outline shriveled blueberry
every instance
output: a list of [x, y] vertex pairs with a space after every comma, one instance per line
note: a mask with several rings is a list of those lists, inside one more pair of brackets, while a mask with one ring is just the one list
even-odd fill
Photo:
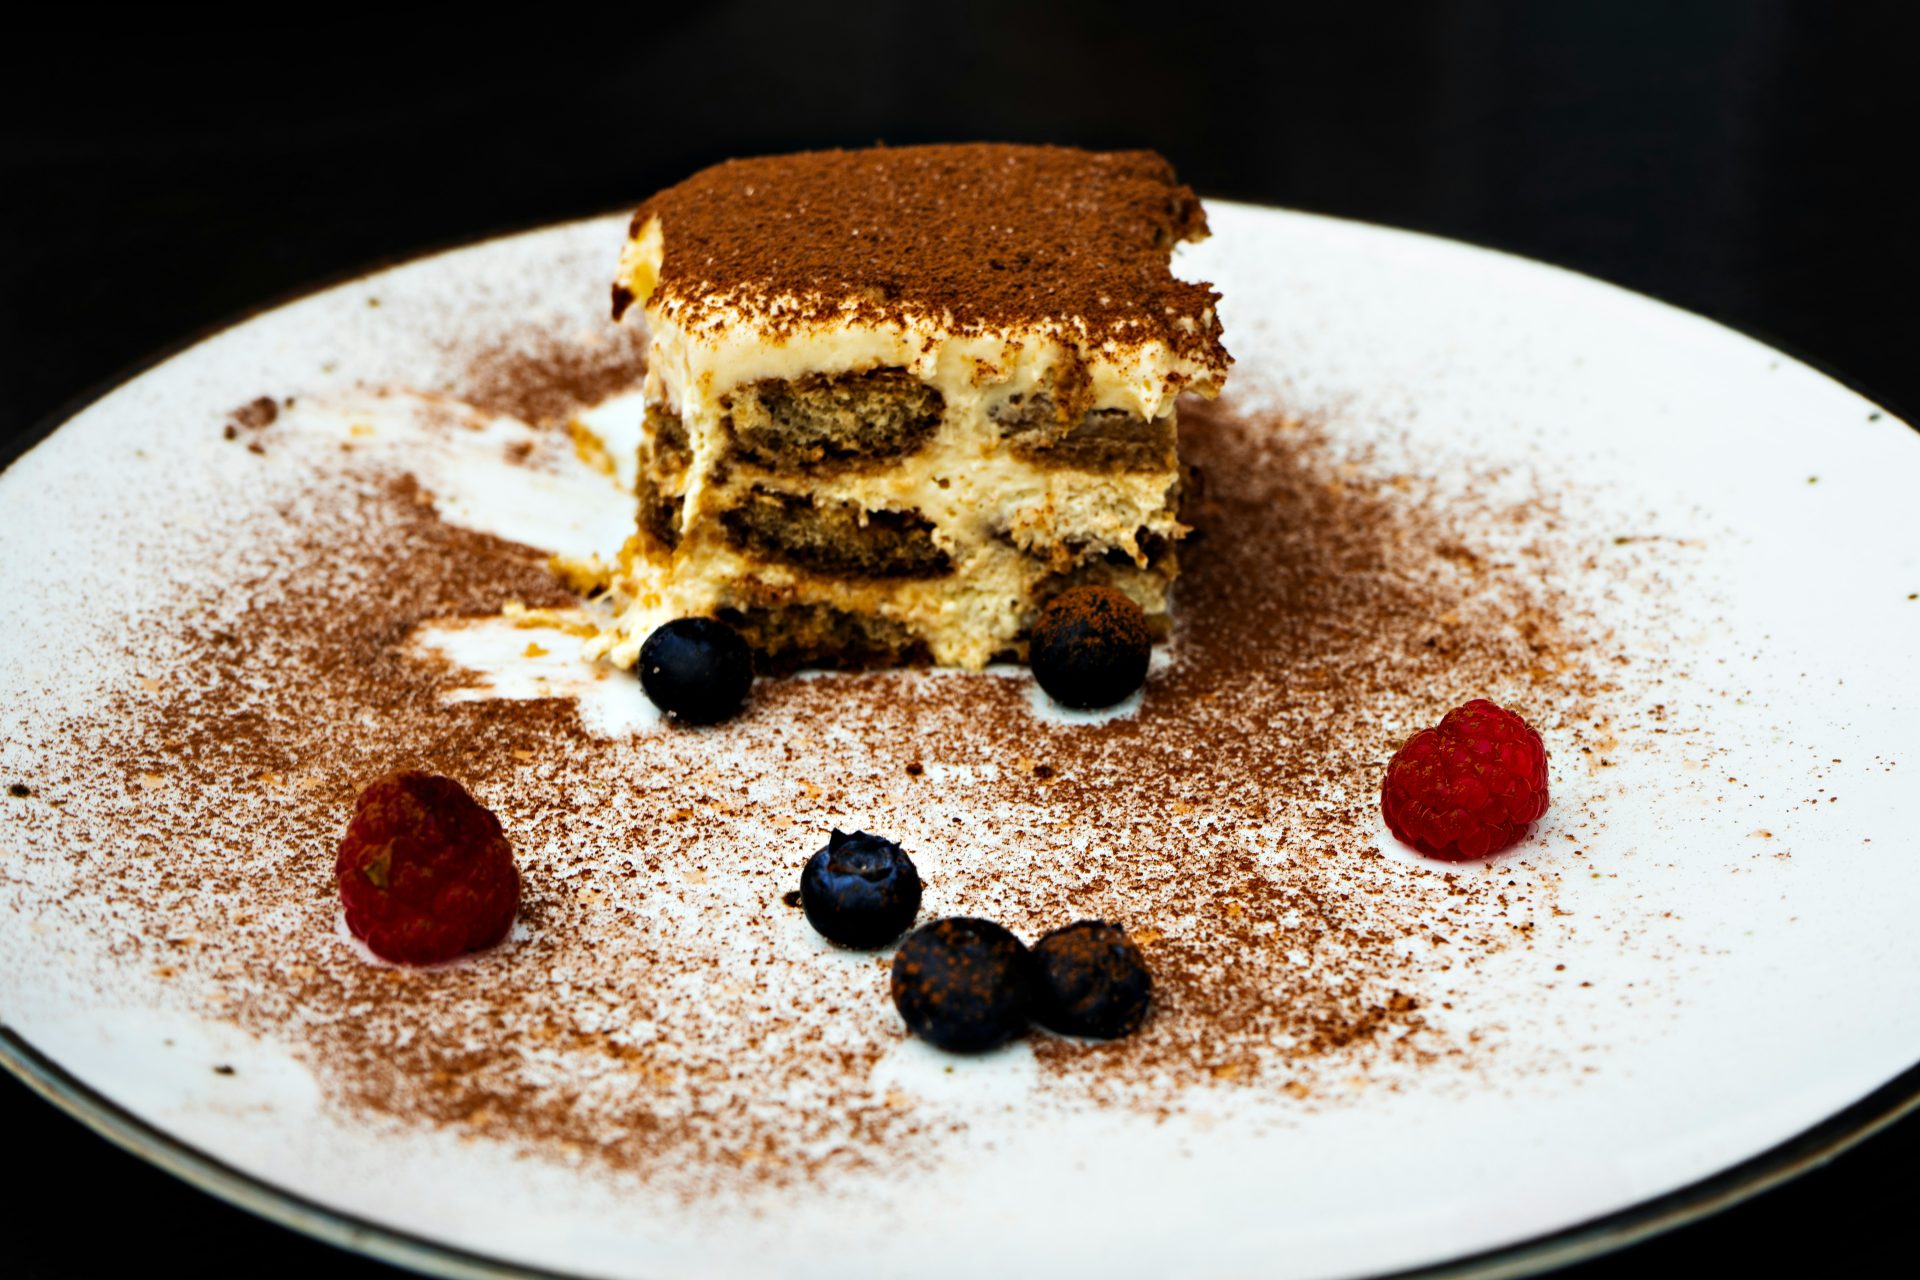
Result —
[[746, 642], [733, 628], [713, 618], [685, 617], [663, 624], [650, 634], [641, 649], [636, 667], [644, 692], [655, 705], [679, 719], [696, 725], [722, 721], [740, 710], [753, 680], [752, 654]]
[[899, 947], [892, 968], [891, 987], [894, 1003], [912, 1033], [941, 1049], [963, 1053], [981, 1052], [998, 1046], [1024, 1033], [1031, 1006], [1027, 948], [1010, 932], [993, 921], [960, 917], [937, 920], [915, 931]]
[[1039, 613], [1029, 637], [1029, 665], [1039, 685], [1057, 702], [1075, 709], [1104, 708], [1122, 701], [1144, 684], [1151, 651], [1151, 634], [1143, 610], [1127, 596], [1111, 587], [1085, 585], [1072, 587], [1052, 599]]
[[1081, 921], [1050, 932], [1032, 948], [1034, 1019], [1047, 1028], [1067, 1034], [1104, 1039], [1127, 1035], [1145, 1019], [1150, 1002], [1151, 978], [1141, 954], [1120, 926], [1100, 921]]
[[872, 949], [893, 941], [912, 924], [921, 903], [922, 883], [908, 854], [892, 841], [863, 832], [849, 834], [834, 829], [826, 846], [813, 854], [801, 876], [800, 899], [810, 925], [831, 942], [853, 949]]

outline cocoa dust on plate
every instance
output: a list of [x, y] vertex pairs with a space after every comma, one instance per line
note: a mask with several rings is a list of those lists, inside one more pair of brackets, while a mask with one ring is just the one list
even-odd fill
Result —
[[[124, 965], [162, 971], [180, 998], [292, 1047], [342, 1114], [381, 1124], [449, 1126], [541, 1156], [605, 1164], [691, 1195], [729, 1181], [773, 1186], [902, 1159], [933, 1173], [965, 1110], [908, 1095], [873, 1076], [906, 1035], [887, 999], [887, 959], [824, 948], [789, 903], [801, 866], [833, 826], [882, 832], [910, 850], [928, 884], [922, 916], [989, 915], [1028, 938], [1081, 917], [1124, 923], [1153, 968], [1156, 1006], [1139, 1033], [1108, 1045], [1030, 1036], [1040, 1070], [1026, 1105], [1178, 1111], [1190, 1098], [1240, 1090], [1293, 1106], [1358, 1105], [1402, 1071], [1475, 1072], [1510, 1047], [1471, 999], [1475, 967], [1497, 952], [1541, 946], [1585, 815], [1564, 799], [1534, 839], [1491, 866], [1414, 865], [1382, 848], [1376, 801], [1381, 770], [1399, 740], [1469, 696], [1488, 696], [1525, 714], [1546, 738], [1559, 780], [1586, 748], [1622, 732], [1643, 710], [1589, 601], [1556, 585], [1578, 555], [1548, 494], [1514, 501], [1462, 496], [1345, 448], [1336, 425], [1222, 405], [1187, 408], [1182, 443], [1207, 478], [1179, 588], [1175, 642], [1137, 714], [1089, 725], [1037, 716], [1024, 677], [890, 672], [760, 682], [744, 717], [716, 728], [595, 736], [567, 700], [444, 701], [464, 674], [419, 657], [408, 639], [423, 622], [572, 602], [534, 549], [451, 526], [409, 474], [350, 453], [271, 443], [259, 464], [312, 468], [303, 500], [223, 513], [222, 535], [250, 546], [244, 580], [211, 582], [183, 545], [169, 664], [56, 729], [86, 769], [51, 780], [62, 800], [20, 820], [58, 825], [75, 855], [64, 928], [115, 928]], [[523, 868], [523, 909], [512, 940], [491, 953], [423, 972], [372, 964], [338, 932], [332, 854], [358, 787], [401, 766], [450, 773], [499, 814]], [[637, 378], [636, 352], [532, 346], [481, 360], [466, 399], [547, 423]]]

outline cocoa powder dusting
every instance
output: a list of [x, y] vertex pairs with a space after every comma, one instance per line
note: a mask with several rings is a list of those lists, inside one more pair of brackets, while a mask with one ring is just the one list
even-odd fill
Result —
[[[601, 1163], [689, 1196], [723, 1185], [770, 1188], [856, 1166], [937, 1170], [957, 1113], [874, 1080], [905, 1034], [888, 1002], [886, 959], [826, 949], [787, 904], [803, 863], [834, 825], [886, 833], [910, 850], [928, 883], [924, 915], [990, 916], [1027, 939], [1083, 917], [1123, 923], [1153, 969], [1156, 1005], [1140, 1032], [1109, 1044], [1031, 1037], [1042, 1071], [1031, 1107], [1177, 1109], [1188, 1090], [1236, 1089], [1305, 1106], [1337, 1104], [1357, 1080], [1403, 1068], [1477, 1069], [1500, 1048], [1491, 1011], [1470, 1012], [1474, 966], [1550, 929], [1564, 849], [1539, 837], [1491, 870], [1408, 866], [1377, 844], [1378, 773], [1398, 741], [1467, 696], [1489, 696], [1528, 715], [1563, 770], [1618, 724], [1617, 669], [1587, 609], [1556, 587], [1558, 517], [1552, 502], [1442, 497], [1426, 482], [1343, 452], [1334, 426], [1198, 404], [1184, 410], [1185, 449], [1209, 478], [1180, 585], [1174, 655], [1135, 717], [1072, 725], [1035, 717], [1022, 680], [894, 672], [760, 683], [744, 718], [719, 728], [596, 738], [566, 700], [444, 702], [464, 674], [416, 657], [407, 640], [418, 623], [568, 601], [536, 550], [449, 526], [411, 478], [334, 451], [300, 502], [246, 512], [230, 533], [251, 545], [247, 579], [183, 596], [165, 651], [182, 656], [57, 731], [90, 753], [89, 774], [32, 780], [62, 798], [28, 821], [58, 825], [73, 862], [67, 909], [114, 901], [126, 966], [166, 966], [183, 1002], [219, 991], [224, 1018], [292, 1044], [341, 1112], [383, 1124], [450, 1126], [548, 1158]], [[370, 964], [338, 935], [331, 857], [360, 785], [402, 766], [451, 774], [498, 814], [519, 856], [525, 895], [515, 938], [499, 950], [443, 969], [409, 971]], [[588, 397], [605, 351], [534, 369], [499, 357], [468, 398], [538, 419]]]
[[583, 342], [580, 336], [556, 330], [519, 331], [495, 340], [477, 352], [464, 353], [465, 375], [457, 389], [460, 400], [483, 411], [508, 415], [535, 425], [552, 425], [615, 394], [638, 388], [644, 376], [646, 340], [642, 325], [607, 326], [587, 331], [592, 342]]
[[[663, 262], [651, 306], [668, 306], [690, 327], [725, 321], [733, 308], [745, 308], [770, 335], [803, 323], [929, 318], [959, 334], [1061, 322], [1079, 331], [1090, 345], [1163, 342], [1175, 351], [1224, 369], [1226, 361], [1212, 286], [1175, 279], [1169, 265], [1173, 245], [1206, 235], [1205, 211], [1163, 157], [1148, 151], [1098, 153], [1063, 147], [975, 143], [790, 154], [725, 161], [647, 199], [633, 218], [632, 235], [657, 216], [663, 231]], [[633, 298], [622, 288], [612, 298], [616, 318]]]

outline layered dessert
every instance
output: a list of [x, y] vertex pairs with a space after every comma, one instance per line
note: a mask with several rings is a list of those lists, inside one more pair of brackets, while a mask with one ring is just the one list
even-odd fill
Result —
[[1172, 249], [1206, 234], [1201, 204], [1155, 153], [976, 144], [812, 153], [725, 162], [651, 198], [634, 215], [613, 291], [615, 316], [637, 310], [650, 341], [638, 475], [639, 529], [607, 576], [619, 620], [597, 649], [629, 666], [652, 628], [671, 617], [712, 616], [732, 624], [770, 666], [931, 663], [971, 668], [1025, 655], [1025, 638], [1040, 607], [1068, 586], [1094, 582], [1125, 593], [1164, 631], [1182, 534], [1177, 397], [1217, 395], [1228, 369], [1212, 287], [1174, 278]]

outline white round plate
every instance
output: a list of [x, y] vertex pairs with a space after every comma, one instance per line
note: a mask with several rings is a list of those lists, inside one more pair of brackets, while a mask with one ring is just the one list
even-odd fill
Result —
[[[31, 779], [31, 795], [0, 795], [0, 1059], [56, 1104], [167, 1170], [269, 1217], [343, 1245], [442, 1274], [991, 1273], [1358, 1275], [1435, 1268], [1513, 1275], [1614, 1246], [1752, 1193], [1902, 1114], [1920, 1088], [1920, 1002], [1907, 997], [1920, 966], [1920, 868], [1911, 840], [1920, 816], [1920, 687], [1911, 656], [1920, 650], [1920, 435], [1824, 375], [1737, 333], [1590, 279], [1459, 243], [1282, 211], [1213, 203], [1214, 238], [1182, 255], [1180, 271], [1218, 284], [1242, 402], [1279, 400], [1356, 448], [1354, 472], [1412, 457], [1467, 497], [1516, 482], [1553, 497], [1553, 535], [1612, 563], [1613, 592], [1586, 605], [1618, 643], [1625, 699], [1639, 699], [1635, 731], [1600, 751], [1555, 754], [1555, 807], [1518, 864], [1457, 872], [1553, 878], [1552, 910], [1532, 945], [1478, 962], [1443, 1019], [1462, 1040], [1503, 1046], [1465, 1072], [1428, 1063], [1311, 1099], [1232, 1086], [1158, 1116], [1089, 1104], [1022, 1112], [1023, 1049], [986, 1060], [904, 1062], [904, 1086], [971, 1124], [978, 1143], [938, 1145], [914, 1178], [800, 1180], [775, 1194], [680, 1199], [569, 1159], [338, 1107], [297, 1036], [223, 1018], [221, 1000], [140, 948], [167, 927], [164, 900], [92, 901], [82, 864], [135, 853], [63, 847], [53, 801], [166, 786], [161, 775], [112, 776], [45, 726], [126, 686], [171, 607], [139, 524], [191, 533], [207, 562], [248, 581], [249, 546], [229, 539], [249, 504], [289, 501], [219, 425], [261, 393], [324, 407], [391, 386], [432, 393], [459, 386], [464, 350], [516, 327], [597, 331], [623, 218], [576, 222], [421, 259], [297, 300], [204, 340], [101, 397], [0, 476], [0, 595], [12, 602], [0, 662], [0, 783]], [[447, 518], [562, 551], [616, 545], [629, 509], [591, 496], [588, 472], [492, 473], [404, 439]], [[651, 732], [626, 692], [592, 709], [608, 734]], [[764, 1097], [768, 1106], [829, 1107], [832, 1099]], [[489, 450], [512, 445], [514, 424], [493, 424]], [[217, 955], [220, 938], [176, 940]], [[564, 654], [541, 669], [564, 685]]]

